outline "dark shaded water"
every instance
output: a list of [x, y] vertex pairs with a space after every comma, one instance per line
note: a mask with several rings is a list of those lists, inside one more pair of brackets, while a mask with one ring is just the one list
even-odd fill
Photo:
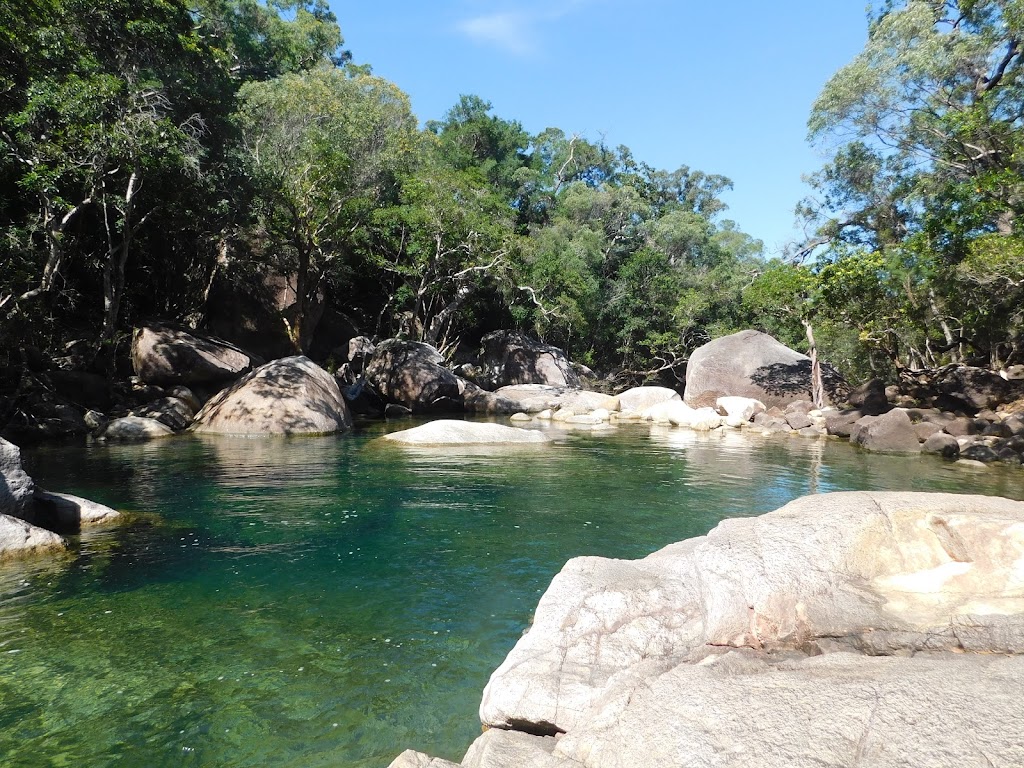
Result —
[[406, 746], [457, 760], [479, 731], [476, 711], [483, 685], [526, 626], [540, 594], [567, 558], [583, 554], [636, 558], [682, 538], [703, 534], [724, 517], [761, 514], [805, 493], [852, 489], [961, 491], [1024, 498], [1024, 472], [1006, 468], [972, 473], [930, 458], [904, 459], [865, 454], [839, 442], [631, 427], [605, 434], [561, 433], [552, 447], [507, 453], [407, 450], [372, 442], [385, 426], [339, 437], [258, 440], [181, 438], [133, 446], [54, 447], [25, 452], [26, 467], [39, 483], [139, 513], [133, 525], [85, 535], [66, 560], [0, 568], [0, 766], [384, 766]]

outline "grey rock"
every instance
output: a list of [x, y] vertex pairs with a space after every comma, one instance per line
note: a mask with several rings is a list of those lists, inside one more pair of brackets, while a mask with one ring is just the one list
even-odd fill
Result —
[[31, 477], [23, 470], [21, 460], [20, 447], [0, 437], [0, 514], [21, 518], [31, 513], [31, 507], [33, 500], [34, 484]]
[[464, 381], [444, 367], [444, 358], [435, 348], [423, 343], [389, 338], [377, 345], [373, 358], [366, 364], [365, 373], [367, 383], [388, 402], [403, 405], [415, 413], [462, 410]]
[[274, 360], [258, 368], [212, 398], [196, 416], [192, 429], [197, 433], [241, 435], [280, 435], [325, 434], [346, 431], [352, 427], [351, 416], [337, 382], [328, 372], [302, 355]]
[[474, 741], [462, 761], [463, 768], [550, 768], [568, 768], [575, 766], [582, 768], [583, 764], [554, 755], [557, 744], [556, 738], [549, 736], [536, 736], [514, 730], [490, 729]]
[[876, 378], [868, 381], [853, 389], [846, 400], [852, 407], [860, 411], [865, 415], [879, 415], [887, 411], [891, 408], [887, 397], [885, 383], [880, 379]]
[[108, 422], [101, 430], [98, 437], [104, 440], [119, 441], [141, 441], [166, 437], [174, 434], [170, 428], [156, 419], [134, 416], [127, 416]]
[[962, 459], [977, 461], [989, 463], [999, 460], [999, 457], [995, 451], [987, 445], [980, 443], [976, 443], [961, 450], [960, 455]]
[[388, 768], [460, 768], [459, 765], [443, 759], [431, 757], [423, 753], [412, 750], [407, 750], [402, 753], [393, 761], [389, 764]]
[[183, 385], [176, 385], [167, 390], [167, 396], [176, 398], [182, 401], [192, 410], [193, 414], [199, 411], [202, 406], [202, 402], [198, 396], [189, 388]]
[[629, 389], [617, 395], [621, 410], [640, 412], [667, 400], [681, 400], [680, 394], [674, 390], [665, 387], [649, 386], [642, 386]]
[[223, 384], [234, 380], [262, 361], [228, 342], [184, 328], [169, 326], [146, 326], [134, 330], [131, 355], [134, 372], [145, 383], [161, 385]]
[[1024, 417], [1018, 415], [1014, 415], [1007, 418], [1004, 423], [1011, 436], [1024, 436]]
[[0, 514], [0, 560], [38, 554], [57, 552], [66, 549], [66, 542], [57, 534], [31, 524], [21, 519], [4, 514]]
[[925, 421], [921, 421], [913, 424], [913, 430], [919, 441], [924, 442], [933, 435], [938, 433], [942, 433], [943, 429], [941, 425], [931, 422]]
[[791, 411], [787, 411], [786, 416], [786, 421], [793, 430], [799, 430], [813, 426], [813, 422], [808, 416], [806, 412], [801, 410]]
[[384, 413], [386, 419], [391, 419], [406, 418], [412, 416], [412, 410], [405, 406], [395, 403], [390, 403], [385, 406]]
[[982, 436], [989, 437], [1010, 437], [1013, 433], [1007, 425], [1001, 422], [992, 422], [983, 428], [981, 432]]
[[851, 441], [869, 451], [883, 453], [916, 453], [920, 451], [920, 445], [912, 424], [905, 411], [901, 409], [895, 409], [885, 414], [864, 417], [856, 423], [850, 437]]
[[358, 374], [363, 372], [367, 363], [371, 360], [376, 352], [376, 346], [371, 339], [365, 336], [358, 336], [349, 340], [346, 350], [346, 359], [352, 372]]
[[582, 385], [579, 374], [561, 349], [537, 341], [522, 333], [511, 331], [496, 331], [482, 337], [477, 367], [481, 370], [481, 379], [476, 382], [484, 388], [491, 390], [506, 386], [525, 384], [542, 384], [576, 389]]
[[90, 410], [85, 413], [83, 419], [87, 427], [93, 431], [101, 429], [109, 421], [105, 414], [94, 410]]
[[195, 411], [183, 400], [176, 397], [163, 397], [131, 411], [131, 415], [146, 418], [155, 419], [175, 431], [181, 431], [188, 427], [195, 417]]
[[844, 410], [840, 411], [830, 411], [825, 413], [826, 430], [828, 434], [841, 437], [850, 437], [856, 422], [867, 415], [858, 410]]
[[[769, 335], [753, 330], [747, 330], [713, 340], [694, 351], [687, 364], [684, 401], [692, 407], [713, 407], [718, 397], [731, 396], [749, 397], [760, 401], [769, 407], [799, 400], [808, 400], [811, 395], [811, 362], [808, 357], [788, 348]], [[837, 374], [826, 366], [822, 366], [828, 400], [832, 402], [845, 399], [845, 384]]]
[[926, 439], [921, 447], [924, 453], [941, 455], [945, 458], [954, 459], [958, 457], [960, 453], [960, 445], [956, 438], [943, 432], [937, 432]]
[[84, 527], [114, 523], [119, 521], [120, 513], [110, 507], [70, 494], [50, 492], [37, 488], [34, 495], [36, 522], [45, 521], [45, 527], [66, 532], [77, 531]]

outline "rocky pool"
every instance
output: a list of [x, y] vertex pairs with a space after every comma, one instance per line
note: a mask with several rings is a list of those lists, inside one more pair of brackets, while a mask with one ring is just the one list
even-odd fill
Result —
[[374, 442], [389, 426], [377, 425], [340, 437], [262, 440], [177, 438], [130, 446], [46, 447], [23, 451], [25, 467], [38, 483], [137, 513], [131, 525], [86, 534], [64, 560], [34, 560], [0, 568], [0, 764], [7, 766], [383, 766], [406, 747], [457, 760], [479, 731], [476, 711], [483, 686], [522, 632], [541, 593], [566, 559], [583, 553], [635, 559], [674, 541], [704, 533], [724, 517], [762, 514], [806, 493], [856, 489], [964, 491], [1024, 499], [1024, 475], [1018, 467], [969, 470], [931, 458], [900, 458], [860, 452], [844, 442], [633, 426], [598, 434], [560, 432], [551, 446], [509, 452], [404, 449]]

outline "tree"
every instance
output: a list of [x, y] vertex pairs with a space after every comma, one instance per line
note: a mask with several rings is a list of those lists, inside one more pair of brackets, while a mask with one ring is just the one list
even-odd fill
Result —
[[29, 35], [35, 47], [24, 52], [25, 83], [16, 108], [1, 118], [0, 135], [16, 185], [23, 198], [35, 198], [36, 214], [27, 221], [26, 262], [34, 260], [31, 243], [36, 237], [45, 244], [44, 255], [31, 283], [0, 298], [7, 317], [27, 302], [52, 293], [61, 282], [73, 226], [84, 216], [103, 233], [98, 243], [80, 237], [77, 250], [98, 246], [97, 261], [103, 274], [102, 339], [111, 340], [117, 325], [124, 288], [125, 268], [137, 234], [162, 201], [142, 189], [162, 186], [161, 179], [176, 178], [167, 188], [188, 186], [187, 178], [196, 178], [203, 151], [199, 140], [206, 128], [197, 107], [211, 71], [185, 5], [171, 1], [88, 3], [78, 0], [63, 0], [38, 17]]
[[406, 95], [388, 81], [360, 72], [350, 74], [327, 65], [299, 74], [287, 74], [270, 81], [249, 83], [241, 89], [239, 118], [243, 133], [243, 150], [260, 191], [262, 224], [274, 243], [287, 249], [288, 267], [295, 275], [295, 304], [288, 332], [297, 350], [306, 350], [311, 337], [310, 310], [332, 274], [337, 275], [356, 232], [397, 188], [397, 176], [411, 160], [416, 127]]
[[485, 285], [495, 292], [506, 271], [513, 211], [496, 191], [474, 174], [450, 168], [436, 155], [436, 137], [425, 135], [422, 160], [404, 179], [397, 204], [379, 209], [372, 222], [371, 266], [383, 273], [382, 283], [388, 286], [384, 303], [405, 335], [447, 351], [460, 341], [461, 314]]
[[[811, 140], [841, 139], [832, 159], [811, 181], [819, 196], [804, 203], [798, 211], [816, 228], [801, 252], [806, 255], [821, 246], [823, 291], [838, 303], [835, 311], [861, 327], [863, 340], [882, 350], [897, 365], [920, 366], [964, 357], [989, 358], [1014, 330], [1007, 324], [996, 334], [986, 315], [961, 310], [961, 263], [973, 254], [994, 252], [1000, 239], [1009, 252], [1024, 198], [1021, 158], [1022, 119], [1021, 34], [1024, 30], [1024, 6], [1014, 0], [892, 0], [870, 18], [869, 40], [861, 53], [829, 81], [814, 106], [809, 123]], [[971, 280], [977, 285], [979, 262], [975, 259]], [[1001, 259], [981, 259], [995, 266]]]

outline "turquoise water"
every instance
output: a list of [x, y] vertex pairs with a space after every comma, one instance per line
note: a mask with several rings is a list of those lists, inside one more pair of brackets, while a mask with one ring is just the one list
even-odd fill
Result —
[[67, 558], [0, 568], [0, 766], [384, 766], [407, 746], [457, 760], [480, 730], [475, 710], [487, 679], [526, 627], [540, 594], [567, 558], [583, 554], [637, 558], [676, 540], [704, 533], [723, 517], [761, 514], [806, 493], [846, 489], [970, 491], [1024, 498], [1024, 473], [1006, 467], [971, 473], [937, 460], [873, 456], [839, 442], [631, 427], [601, 434], [561, 432], [550, 447], [502, 453], [403, 449], [373, 441], [388, 427], [380, 425], [339, 437], [258, 440], [179, 438], [131, 446], [51, 447], [24, 452], [27, 468], [41, 485], [83, 495], [134, 513], [131, 525], [83, 535]]

